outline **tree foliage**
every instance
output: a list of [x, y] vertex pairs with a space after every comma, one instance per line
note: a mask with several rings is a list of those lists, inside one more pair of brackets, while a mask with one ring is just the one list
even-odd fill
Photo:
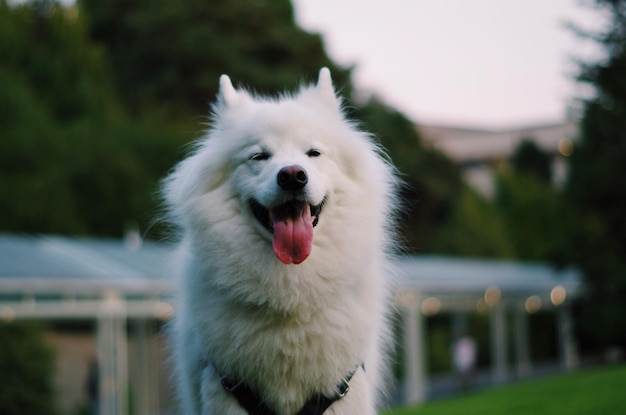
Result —
[[2, 136], [0, 143], [0, 229], [11, 231], [50, 232], [108, 235], [120, 235], [129, 221], [138, 222], [145, 226], [153, 220], [155, 213], [153, 199], [157, 179], [176, 159], [177, 150], [187, 137], [159, 121], [143, 118], [132, 120], [126, 116], [113, 90], [111, 77], [102, 49], [88, 39], [84, 22], [74, 9], [67, 9], [53, 2], [37, 2], [11, 6], [2, 0], [0, 7], [0, 121]]
[[514, 169], [519, 172], [524, 174], [531, 175], [548, 184], [552, 178], [552, 156], [538, 147], [535, 143], [532, 138], [528, 137], [522, 139], [516, 148], [511, 158], [511, 163]]
[[503, 215], [494, 204], [484, 198], [475, 191], [469, 187], [464, 187], [460, 196], [455, 200], [453, 209], [449, 219], [443, 227], [436, 240], [435, 251], [448, 254], [463, 256], [503, 258], [514, 258], [516, 254], [513, 244], [511, 243]]
[[402, 219], [401, 230], [408, 250], [420, 252], [431, 251], [438, 231], [448, 218], [454, 202], [461, 190], [462, 181], [459, 167], [439, 151], [424, 146], [414, 124], [401, 113], [373, 97], [358, 110], [357, 115], [362, 121], [366, 129], [375, 135], [388, 152], [403, 181], [400, 198]]
[[549, 261], [557, 265], [562, 265], [567, 261], [563, 252], [568, 249], [570, 243], [569, 236], [575, 224], [580, 222], [573, 207], [560, 192], [533, 173], [513, 169], [501, 172], [497, 177], [496, 186], [495, 207], [502, 216], [503, 224], [509, 241], [512, 246], [515, 258], [522, 260]]
[[40, 327], [32, 323], [0, 323], [0, 374], [0, 415], [21, 415], [25, 414], [40, 415], [52, 415], [56, 413], [55, 406], [53, 382], [54, 368], [54, 353], [45, 343]]
[[595, 97], [585, 102], [580, 131], [580, 140], [575, 147], [571, 162], [571, 171], [567, 188], [569, 197], [580, 210], [581, 214], [590, 225], [575, 234], [573, 258], [585, 271], [588, 283], [589, 305], [585, 318], [587, 331], [592, 334], [597, 344], [619, 344], [626, 346], [625, 316], [626, 312], [626, 219], [626, 186], [622, 183], [626, 173], [626, 0], [595, 0], [596, 6], [605, 11], [610, 18], [611, 24], [605, 32], [589, 35], [600, 42], [606, 52], [606, 58], [597, 62], [581, 64], [580, 80], [595, 86]]
[[216, 0], [160, 1], [157, 8], [151, 0], [79, 0], [80, 5], [88, 17], [91, 37], [105, 46], [115, 69], [117, 88], [129, 108], [136, 114], [145, 107], [163, 109], [168, 114], [185, 117], [206, 113], [208, 104], [217, 92], [219, 75], [227, 72], [235, 82], [244, 81], [262, 93], [280, 91], [297, 87], [303, 75], [312, 81], [322, 66], [330, 67], [336, 84], [350, 87], [349, 71], [341, 68], [332, 62], [326, 53], [320, 36], [303, 31], [296, 25], [290, 0]]

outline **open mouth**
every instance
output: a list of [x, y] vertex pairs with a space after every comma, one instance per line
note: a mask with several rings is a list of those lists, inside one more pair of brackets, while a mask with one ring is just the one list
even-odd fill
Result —
[[309, 214], [312, 220], [312, 226], [314, 227], [319, 223], [319, 218], [325, 199], [318, 205], [307, 205], [306, 202], [299, 200], [292, 200], [270, 209], [267, 208], [255, 199], [250, 199], [249, 202], [250, 207], [255, 217], [270, 233], [274, 233], [274, 224], [275, 222], [291, 218], [291, 220], [306, 215], [306, 209], [309, 209]]
[[251, 198], [249, 205], [255, 217], [273, 236], [273, 247], [276, 257], [285, 264], [298, 264], [304, 261], [309, 255], [312, 248], [313, 228], [317, 225], [324, 201], [318, 205], [311, 205], [301, 200], [294, 199], [272, 208], [268, 209], [256, 200]]

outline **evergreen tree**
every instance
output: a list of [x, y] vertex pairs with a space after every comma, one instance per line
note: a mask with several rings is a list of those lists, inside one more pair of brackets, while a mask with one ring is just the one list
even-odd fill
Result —
[[559, 191], [534, 172], [528, 173], [513, 169], [509, 171], [503, 171], [498, 174], [496, 184], [495, 207], [503, 219], [503, 226], [515, 253], [515, 258], [521, 260], [548, 261], [558, 265], [564, 262], [563, 251], [569, 248], [571, 243], [568, 236], [575, 222], [579, 222], [572, 207]]
[[52, 415], [57, 414], [53, 382], [54, 370], [54, 352], [45, 344], [42, 328], [34, 323], [16, 322], [7, 323], [0, 321], [0, 379], [0, 415]]
[[531, 175], [540, 180], [546, 183], [550, 183], [552, 176], [552, 158], [549, 153], [544, 151], [536, 145], [532, 138], [528, 137], [522, 139], [516, 148], [511, 158], [511, 163], [515, 171], [524, 174]]
[[610, 16], [611, 24], [606, 32], [589, 35], [601, 43], [606, 53], [606, 59], [593, 63], [582, 63], [580, 79], [595, 86], [595, 97], [584, 103], [584, 109], [580, 130], [580, 141], [575, 148], [571, 159], [570, 172], [567, 190], [571, 199], [580, 210], [589, 226], [581, 227], [576, 236], [573, 257], [586, 273], [588, 284], [588, 302], [584, 314], [588, 336], [587, 340], [600, 347], [615, 344], [626, 346], [626, 254], [626, 187], [623, 180], [626, 175], [626, 0], [595, 0], [596, 5]]
[[397, 169], [403, 182], [399, 203], [401, 207], [401, 231], [406, 243], [408, 250], [416, 252], [432, 252], [437, 234], [448, 219], [455, 203], [461, 192], [462, 184], [460, 169], [447, 156], [433, 148], [425, 147], [415, 126], [406, 116], [394, 109], [389, 107], [374, 97], [356, 111], [356, 116], [362, 120], [366, 130], [374, 134], [385, 148]]
[[516, 253], [507, 228], [504, 215], [496, 205], [485, 199], [469, 186], [465, 186], [459, 197], [455, 200], [451, 215], [437, 235], [435, 249], [438, 252], [460, 256], [503, 258], [514, 258]]
[[115, 72], [117, 87], [127, 106], [136, 114], [147, 108], [158, 108], [170, 115], [186, 117], [204, 116], [217, 91], [219, 75], [228, 73], [235, 83], [244, 82], [262, 93], [296, 89], [304, 75], [314, 82], [320, 67], [329, 66], [336, 84], [349, 89], [343, 95], [350, 96], [349, 71], [336, 66], [326, 54], [321, 37], [304, 31], [296, 25], [291, 0], [186, 0], [163, 0], [157, 3], [151, 0], [79, 0], [79, 4], [90, 22], [90, 32], [93, 39], [105, 45]]
[[14, 5], [0, 0], [0, 148], [0, 230], [9, 231], [108, 235], [121, 236], [128, 222], [138, 222], [144, 230], [156, 215], [154, 193], [159, 179], [180, 155], [179, 148], [189, 137], [157, 119], [128, 119], [114, 92], [113, 84], [102, 49], [89, 40], [84, 22], [77, 10], [48, 0]]

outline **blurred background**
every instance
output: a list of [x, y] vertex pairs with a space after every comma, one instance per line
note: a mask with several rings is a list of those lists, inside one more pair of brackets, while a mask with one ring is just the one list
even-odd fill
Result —
[[[229, 74], [234, 83], [264, 93], [297, 89], [301, 82], [315, 82], [320, 66], [330, 67], [336, 88], [344, 98], [348, 114], [376, 136], [402, 174], [404, 207], [398, 223], [407, 256], [399, 260], [402, 276], [395, 299], [397, 348], [388, 405], [409, 414], [411, 405], [461, 396], [520, 380], [540, 381], [584, 373], [556, 405], [576, 398], [626, 408], [623, 394], [603, 387], [606, 399], [576, 393], [576, 385], [588, 392], [585, 370], [608, 370], [608, 385], [626, 381], [623, 363], [626, 346], [626, 19], [626, 0], [491, 1], [221, 0], [80, 0], [73, 2], [0, 0], [0, 414], [174, 414], [163, 328], [171, 314], [168, 230], [160, 220], [159, 182], [186, 153], [189, 143], [201, 136], [222, 73]], [[598, 413], [598, 407], [574, 405], [574, 413]], [[522, 413], [503, 406], [489, 413]], [[450, 408], [432, 414], [459, 413]]]

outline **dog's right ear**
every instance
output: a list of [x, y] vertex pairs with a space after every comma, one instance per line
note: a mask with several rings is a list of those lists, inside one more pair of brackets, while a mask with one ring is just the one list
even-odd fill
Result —
[[218, 99], [224, 106], [228, 107], [232, 107], [236, 105], [241, 101], [241, 94], [234, 88], [230, 79], [228, 75], [222, 74], [219, 80], [219, 88]]
[[326, 66], [320, 69], [318, 81], [317, 85], [317, 89], [325, 101], [335, 106], [339, 107], [340, 101], [337, 97], [334, 89], [330, 71]]

